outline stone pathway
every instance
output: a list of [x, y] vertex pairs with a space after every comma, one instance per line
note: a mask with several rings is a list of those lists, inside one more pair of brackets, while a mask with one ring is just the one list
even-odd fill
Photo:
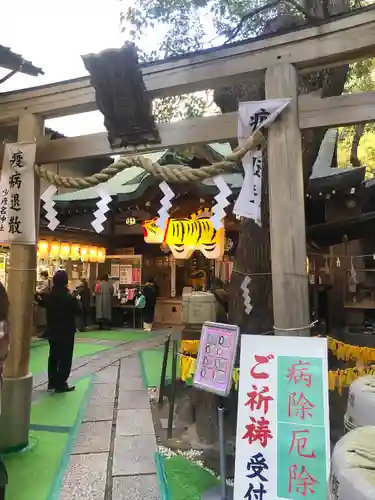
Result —
[[[143, 387], [140, 363], [137, 353], [143, 349], [156, 347], [163, 344], [164, 336], [157, 333], [154, 338], [138, 342], [129, 342], [90, 357], [79, 358], [74, 361], [72, 380], [95, 373], [94, 389], [79, 430], [78, 437], [72, 452], [60, 495], [60, 500], [132, 500], [138, 499], [159, 500], [159, 491], [154, 460], [156, 449], [156, 441], [147, 389]], [[46, 390], [46, 375], [36, 376], [34, 382], [34, 398], [38, 398]]]

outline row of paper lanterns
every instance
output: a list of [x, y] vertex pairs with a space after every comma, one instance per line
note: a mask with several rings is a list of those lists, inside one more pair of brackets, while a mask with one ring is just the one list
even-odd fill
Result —
[[38, 258], [43, 259], [57, 259], [87, 262], [97, 263], [101, 263], [105, 262], [106, 254], [106, 250], [104, 247], [84, 246], [77, 244], [71, 244], [62, 242], [41, 240], [38, 244]]

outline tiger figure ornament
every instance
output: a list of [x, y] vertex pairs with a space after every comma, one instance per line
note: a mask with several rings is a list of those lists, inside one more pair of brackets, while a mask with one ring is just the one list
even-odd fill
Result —
[[221, 258], [224, 252], [225, 233], [224, 226], [218, 230], [213, 227], [210, 218], [212, 214], [210, 209], [205, 209], [199, 211], [188, 218], [174, 219], [168, 219], [165, 230], [159, 228], [157, 224], [158, 219], [147, 220], [143, 222], [144, 234], [144, 239], [146, 243], [155, 244], [167, 244], [175, 258], [186, 259], [190, 257], [195, 250], [199, 250], [206, 258], [213, 259], [217, 259]]

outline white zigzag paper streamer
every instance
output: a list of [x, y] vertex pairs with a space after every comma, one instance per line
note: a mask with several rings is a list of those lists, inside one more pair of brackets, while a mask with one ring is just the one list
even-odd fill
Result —
[[43, 207], [46, 211], [46, 218], [49, 222], [47, 226], [53, 232], [60, 223], [60, 222], [57, 218], [57, 211], [54, 209], [55, 203], [53, 200], [53, 196], [56, 194], [57, 190], [56, 186], [50, 185], [44, 192], [41, 196], [41, 198], [44, 203]]
[[248, 316], [250, 314], [253, 308], [252, 303], [251, 305], [251, 300], [249, 292], [249, 288], [248, 288], [251, 281], [251, 278], [248, 276], [246, 276], [243, 281], [240, 287], [243, 292], [244, 304], [245, 308], [245, 312]]
[[222, 221], [226, 215], [225, 208], [230, 204], [227, 198], [229, 196], [233, 193], [221, 175], [219, 175], [215, 177], [214, 176], [213, 181], [219, 189], [219, 193], [214, 198], [217, 203], [213, 206], [213, 214], [210, 220], [216, 230], [219, 230], [223, 225]]
[[167, 221], [169, 217], [169, 210], [172, 205], [171, 200], [174, 198], [175, 194], [169, 186], [165, 181], [164, 181], [159, 184], [159, 188], [160, 188], [164, 195], [164, 196], [161, 200], [161, 207], [158, 212], [158, 219], [156, 224], [159, 228], [163, 230]]
[[96, 210], [93, 214], [95, 218], [91, 224], [94, 228], [97, 233], [101, 233], [104, 229], [103, 222], [105, 222], [107, 218], [105, 214], [109, 211], [108, 205], [111, 201], [111, 197], [104, 189], [98, 188], [97, 191], [101, 199], [97, 203], [98, 210]]

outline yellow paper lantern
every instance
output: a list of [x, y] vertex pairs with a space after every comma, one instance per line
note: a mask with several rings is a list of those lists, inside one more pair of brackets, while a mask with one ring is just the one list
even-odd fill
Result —
[[70, 258], [72, 261], [76, 261], [80, 260], [80, 245], [76, 244], [72, 244], [70, 250]]
[[106, 250], [103, 246], [102, 248], [99, 248], [97, 252], [97, 259], [98, 263], [104, 263], [106, 258]]
[[98, 251], [97, 247], [90, 247], [89, 254], [89, 261], [93, 263], [98, 262]]
[[87, 247], [81, 247], [80, 253], [81, 261], [84, 262], [88, 262], [89, 260], [89, 248]]
[[56, 259], [59, 257], [60, 251], [60, 243], [55, 241], [50, 243], [50, 251], [49, 255], [51, 259]]
[[68, 243], [62, 243], [60, 247], [60, 258], [63, 260], [68, 260], [70, 255], [70, 244]]
[[43, 259], [47, 259], [49, 255], [49, 245], [48, 241], [42, 240], [38, 242], [38, 258]]

